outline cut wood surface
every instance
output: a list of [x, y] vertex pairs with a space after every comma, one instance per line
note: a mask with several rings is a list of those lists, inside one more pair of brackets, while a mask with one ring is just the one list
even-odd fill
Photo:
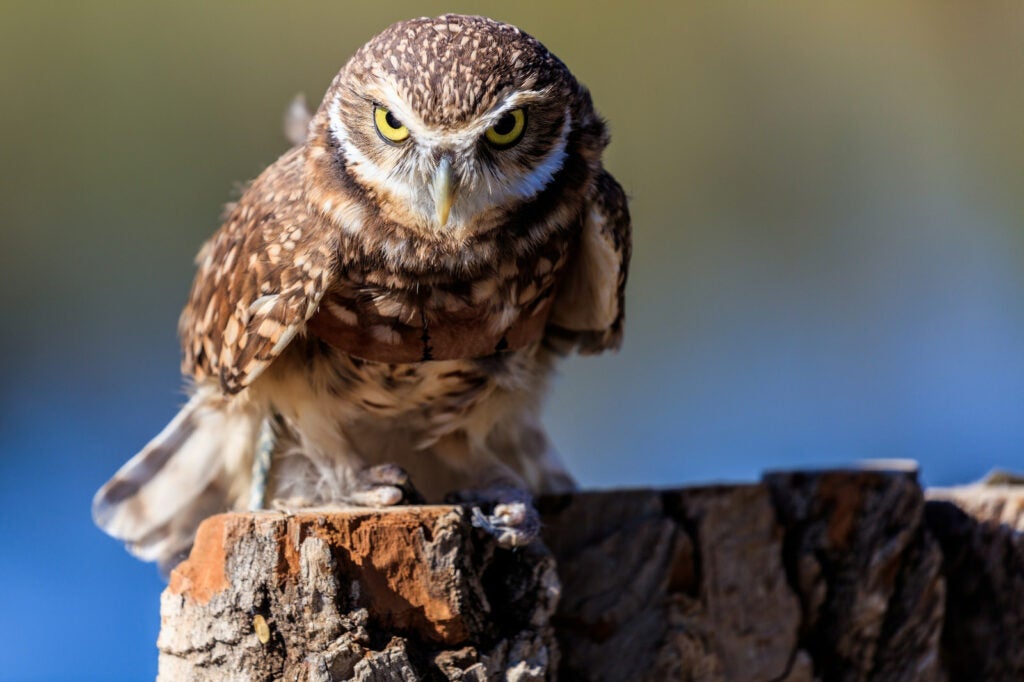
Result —
[[456, 505], [218, 515], [204, 522], [190, 557], [173, 571], [162, 601], [159, 680], [685, 680], [1024, 680], [1024, 542], [1021, 538], [1023, 490], [1008, 479], [924, 494], [911, 471], [831, 471], [770, 474], [759, 484], [678, 489], [589, 492], [540, 499], [544, 538], [527, 548], [503, 549], [472, 525], [469, 511]]

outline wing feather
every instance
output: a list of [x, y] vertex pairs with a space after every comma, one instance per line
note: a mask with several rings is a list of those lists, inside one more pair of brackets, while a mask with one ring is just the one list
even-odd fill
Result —
[[568, 340], [580, 353], [591, 354], [620, 347], [622, 338], [625, 306], [625, 289], [631, 253], [631, 225], [626, 196], [621, 187], [609, 173], [602, 171], [595, 182], [590, 208], [585, 220], [579, 244], [560, 285], [549, 323], [549, 335], [554, 340]]
[[304, 327], [306, 320], [313, 314], [336, 272], [337, 248], [323, 219], [308, 207], [303, 186], [303, 155], [298, 147], [285, 154], [254, 181], [236, 205], [229, 207], [226, 222], [197, 255], [198, 270], [188, 301], [178, 324], [184, 352], [182, 371], [200, 380], [216, 377], [225, 393], [237, 393], [254, 381]]

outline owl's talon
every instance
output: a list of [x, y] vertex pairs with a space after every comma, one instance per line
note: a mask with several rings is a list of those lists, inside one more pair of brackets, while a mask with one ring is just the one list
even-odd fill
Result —
[[403, 501], [403, 491], [398, 487], [383, 485], [378, 485], [365, 490], [353, 492], [349, 497], [347, 501], [351, 504], [363, 507], [384, 507], [395, 506], [399, 504]]
[[298, 511], [315, 506], [313, 502], [307, 498], [301, 497], [291, 497], [287, 498], [276, 498], [271, 501], [269, 505], [269, 509], [287, 514], [292, 514]]
[[420, 504], [425, 500], [412, 483], [406, 471], [401, 467], [394, 464], [381, 464], [364, 469], [356, 474], [356, 487], [346, 501], [357, 506], [381, 507], [394, 506], [402, 503], [409, 504]]
[[521, 547], [530, 544], [539, 534], [541, 524], [538, 512], [529, 504], [521, 502], [506, 504], [500, 504], [494, 507], [493, 513], [486, 516], [479, 506], [473, 506], [471, 510], [473, 526], [481, 529], [495, 538], [498, 544], [505, 548]]
[[366, 468], [359, 472], [358, 477], [361, 483], [370, 484], [385, 484], [400, 487], [410, 484], [410, 480], [406, 471], [400, 466], [393, 464], [383, 464]]

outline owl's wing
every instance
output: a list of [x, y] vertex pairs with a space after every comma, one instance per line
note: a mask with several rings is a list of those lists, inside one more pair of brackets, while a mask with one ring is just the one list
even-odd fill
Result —
[[204, 246], [197, 257], [198, 270], [188, 301], [178, 324], [184, 352], [182, 371], [200, 380], [215, 376], [226, 393], [239, 393], [271, 363], [301, 329], [317, 307], [336, 270], [336, 247], [318, 216], [309, 212], [302, 187], [303, 155], [298, 147], [281, 157], [253, 182], [236, 205], [230, 207], [225, 224]]
[[578, 247], [568, 264], [556, 297], [549, 322], [549, 335], [552, 341], [567, 341], [583, 354], [592, 354], [619, 347], [622, 339], [624, 315], [624, 295], [631, 252], [631, 226], [626, 197], [621, 187], [609, 173], [602, 171], [597, 178]]

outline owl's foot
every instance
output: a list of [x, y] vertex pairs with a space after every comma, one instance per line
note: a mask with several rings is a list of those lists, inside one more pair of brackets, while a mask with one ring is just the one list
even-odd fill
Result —
[[294, 514], [310, 508], [314, 508], [318, 506], [308, 498], [295, 496], [286, 498], [275, 498], [271, 500], [268, 509], [287, 514]]
[[358, 472], [355, 477], [356, 485], [345, 501], [356, 506], [383, 507], [401, 504], [420, 504], [424, 502], [424, 498], [413, 485], [406, 471], [395, 464], [384, 464], [366, 468]]
[[526, 491], [516, 488], [501, 487], [474, 491], [468, 491], [457, 493], [449, 498], [453, 501], [471, 504], [472, 525], [493, 536], [500, 546], [506, 548], [521, 547], [530, 544], [539, 534], [541, 526], [539, 514], [533, 506], [531, 496]]
[[326, 510], [342, 510], [354, 507], [388, 507], [403, 504], [420, 504], [424, 502], [424, 498], [413, 485], [407, 473], [401, 467], [391, 464], [384, 464], [361, 469], [352, 475], [350, 489], [346, 492], [326, 500], [322, 498], [313, 499], [302, 496], [289, 496], [272, 500], [270, 507], [275, 510], [290, 513], [311, 509]]
[[472, 522], [475, 527], [480, 528], [494, 537], [500, 546], [507, 548], [520, 547], [528, 545], [538, 536], [540, 529], [540, 520], [538, 512], [528, 503], [517, 502], [496, 505], [491, 515], [485, 515], [479, 506], [472, 507]]

